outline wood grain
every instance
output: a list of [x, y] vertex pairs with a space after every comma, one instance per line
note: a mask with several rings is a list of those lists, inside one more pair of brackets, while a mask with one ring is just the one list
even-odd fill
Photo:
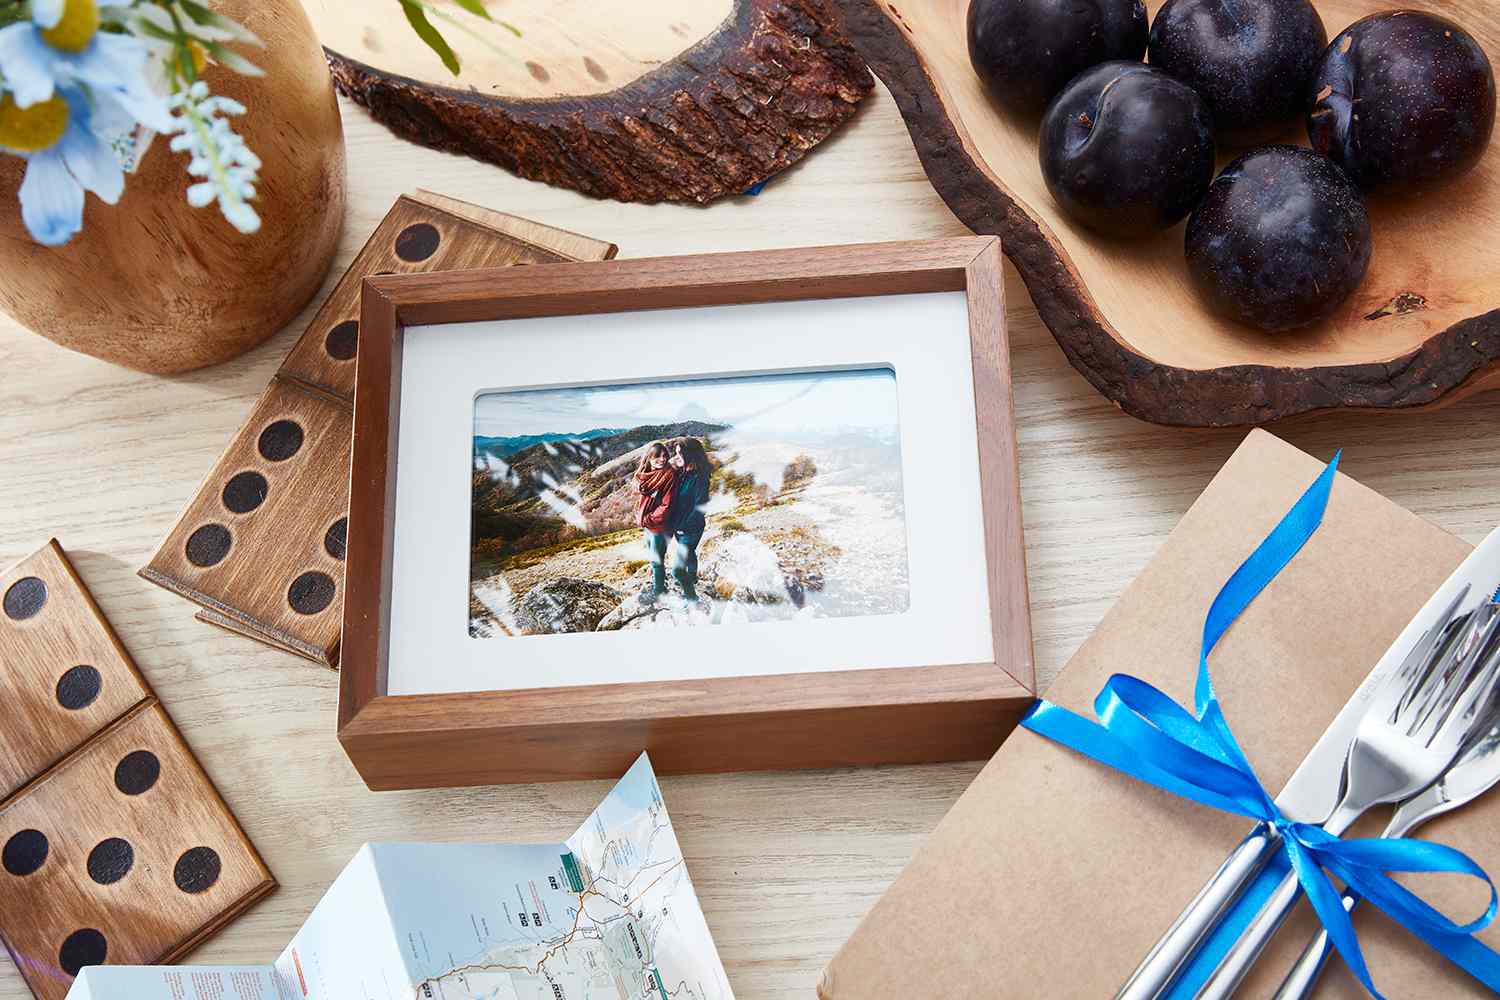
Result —
[[[25, 830], [44, 833], [50, 845], [41, 868], [22, 877], [0, 871], [0, 937], [39, 1000], [62, 1000], [73, 980], [60, 956], [65, 941], [78, 930], [90, 929], [104, 935], [107, 964], [152, 964], [174, 961], [276, 886], [274, 880], [159, 704], [153, 698], [0, 806], [0, 844]], [[160, 774], [149, 788], [127, 795], [116, 786], [117, 767], [130, 755], [144, 751], [159, 761]], [[90, 862], [105, 841], [125, 841], [130, 858], [127, 870], [92, 871]], [[210, 851], [213, 860], [186, 879], [186, 862], [195, 857], [209, 857], [199, 849]], [[112, 881], [101, 885], [96, 874]]]
[[[0, 761], [7, 784], [0, 791], [0, 936], [16, 967], [39, 1000], [64, 998], [79, 963], [149, 964], [179, 958], [276, 886], [273, 878], [138, 670], [55, 539], [38, 551], [0, 576], [0, 648], [6, 703]], [[96, 669], [89, 681], [59, 681], [58, 661]]]
[[[238, 361], [172, 380], [148, 378], [65, 351], [0, 320], [0, 564], [19, 558], [59, 532], [97, 599], [282, 885], [278, 891], [194, 952], [194, 962], [253, 965], [277, 956], [360, 845], [367, 841], [553, 842], [568, 836], [608, 790], [610, 781], [590, 781], [369, 793], [334, 736], [339, 676], [192, 621], [180, 598], [134, 575], [193, 495], [314, 313], [314, 305], [292, 327]], [[662, 777], [661, 784], [709, 924], [739, 1000], [808, 1000], [825, 965], [981, 768], [976, 762], [932, 765]], [[1183, 432], [1126, 417], [1073, 369], [1040, 318], [1015, 267], [1007, 260], [1004, 275], [1038, 686], [1045, 687], [1145, 565], [1244, 435], [1232, 430]], [[931, 187], [892, 96], [879, 84], [852, 122], [754, 198], [727, 199], [708, 207], [609, 203], [526, 181], [472, 160], [396, 142], [358, 107], [342, 101], [350, 159], [350, 213], [326, 295], [397, 197], [419, 184], [575, 231], [614, 235], [627, 258], [967, 235]], [[1325, 460], [1339, 446], [1349, 475], [1473, 544], [1500, 521], [1500, 396], [1486, 394], [1436, 412], [1337, 413], [1282, 424], [1276, 433]], [[0, 960], [0, 1000], [28, 1000], [29, 992], [14, 968]], [[1018, 976], [1017, 968], [997, 962], [998, 975]]]
[[[248, 635], [264, 636], [304, 657], [336, 664], [339, 646], [343, 561], [324, 544], [329, 532], [346, 517], [350, 411], [344, 400], [305, 390], [290, 380], [275, 379], [211, 472], [198, 499], [171, 530], [151, 562], [140, 570], [142, 577], [210, 609]], [[238, 514], [226, 501], [227, 485], [239, 477], [257, 477], [264, 485], [262, 501], [252, 509]], [[297, 426], [300, 445], [292, 456], [273, 462], [260, 448], [262, 437], [290, 424]], [[327, 583], [328, 598], [294, 608], [289, 591], [298, 579]], [[218, 548], [195, 553], [195, 541], [221, 531], [228, 541]]]
[[[1500, 302], [1494, 294], [1500, 266], [1490, 234], [1500, 210], [1500, 155], [1488, 154], [1472, 174], [1445, 188], [1402, 200], [1382, 198], [1369, 203], [1376, 250], [1363, 284], [1329, 320], [1293, 334], [1271, 336], [1217, 317], [1194, 295], [1182, 258], [1182, 227], [1127, 245], [1089, 233], [1060, 212], [1046, 190], [1038, 163], [1035, 119], [1004, 113], [984, 92], [968, 61], [965, 27], [966, 0], [839, 0], [856, 46], [894, 93], [932, 183], [959, 219], [975, 232], [997, 234], [1070, 363], [1106, 397], [1134, 416], [1164, 424], [1202, 426], [1261, 424], [1304, 412], [1336, 408], [1415, 408], [1494, 386], [1500, 366]], [[1500, 11], [1491, 6], [1424, 0], [1410, 5], [1448, 15], [1464, 25], [1492, 53], [1500, 53]], [[1317, 6], [1331, 37], [1356, 18], [1390, 7], [1376, 0], [1320, 0]], [[1276, 140], [1307, 144], [1300, 123]], [[1245, 150], [1220, 148], [1220, 166]]]
[[[5, 597], [6, 610], [0, 613], [0, 688], [5, 706], [0, 727], [0, 801], [150, 695], [143, 680], [54, 538], [35, 553], [0, 574], [0, 596]], [[27, 617], [12, 617], [24, 592], [33, 591], [39, 581], [46, 601], [20, 610]], [[64, 678], [74, 670], [81, 686], [70, 691]]]
[[850, 117], [872, 86], [870, 75], [843, 35], [836, 10], [824, 0], [717, 0], [692, 4], [644, 4], [610, 0], [520, 0], [495, 13], [505, 24], [470, 19], [445, 31], [464, 65], [455, 78], [403, 22], [359, 0], [314, 0], [310, 6], [338, 86], [402, 138], [495, 163], [524, 177], [624, 201], [704, 201], [741, 193], [796, 162]]
[[337, 248], [344, 218], [346, 165], [341, 121], [327, 68], [299, 0], [215, 0], [214, 9], [240, 22], [265, 42], [261, 48], [241, 49], [266, 75], [247, 77], [213, 65], [204, 78], [212, 93], [240, 101], [250, 111], [232, 125], [262, 162], [255, 206], [263, 221], [258, 235], [241, 234], [214, 208], [193, 208], [186, 200], [188, 156], [171, 151], [168, 138], [158, 138], [144, 156], [117, 205], [87, 200], [83, 232], [61, 248], [37, 245], [23, 230], [17, 196], [27, 161], [0, 155], [0, 229], [7, 251], [7, 265], [0, 279], [0, 307], [22, 325], [71, 349], [142, 371], [177, 374], [239, 356], [291, 322], [320, 288]]
[[[615, 245], [420, 190], [397, 200], [317, 313], [194, 498], [140, 575], [203, 606], [201, 620], [332, 667], [338, 663], [342, 598], [343, 547], [347, 542], [349, 440], [359, 333], [360, 283], [369, 275], [503, 266], [613, 257]], [[281, 457], [261, 449], [261, 437], [289, 424], [300, 441], [293, 454]], [[233, 535], [209, 563], [195, 562], [189, 544], [217, 530]]]
[[[1035, 695], [1013, 419], [996, 239], [961, 239], [556, 265], [523, 276], [499, 269], [367, 278], [362, 299], [362, 361], [356, 384], [354, 449], [350, 475], [350, 548], [345, 603], [339, 738], [366, 783], [376, 790], [618, 775], [644, 746], [662, 774], [969, 759], [992, 753]], [[993, 642], [991, 659], [983, 663], [652, 683], [475, 692], [458, 696], [386, 695], [401, 388], [401, 357], [407, 326], [688, 306], [944, 291], [966, 291], [976, 395], [977, 455], [992, 460], [980, 492]]]
[[[414, 696], [375, 696], [340, 727], [339, 738], [366, 783], [376, 790], [581, 779], [622, 773], [643, 748], [649, 751], [655, 770], [669, 774], [971, 760], [991, 754], [1035, 696], [994, 663], [699, 680]], [[345, 684], [357, 683], [353, 658], [344, 668]]]

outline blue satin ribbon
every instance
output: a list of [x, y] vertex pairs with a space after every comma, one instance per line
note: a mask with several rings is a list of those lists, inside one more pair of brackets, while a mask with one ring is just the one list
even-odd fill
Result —
[[[1093, 701], [1098, 723], [1043, 699], [1021, 721], [1024, 727], [1135, 778], [1188, 799], [1265, 823], [1280, 833], [1283, 852], [1338, 951], [1371, 995], [1379, 997], [1331, 874], [1496, 993], [1500, 993], [1500, 956], [1472, 936], [1496, 919], [1496, 887], [1479, 865], [1458, 850], [1425, 841], [1404, 838], [1340, 840], [1317, 827], [1287, 819], [1257, 778], [1224, 717], [1208, 668], [1208, 657], [1229, 627], [1302, 548], [1320, 525], [1339, 461], [1337, 456], [1226, 583], [1211, 604], [1204, 623], [1193, 714], [1146, 681], [1122, 673], [1111, 676]], [[1390, 878], [1388, 872], [1437, 872], [1462, 874], [1485, 881], [1492, 895], [1485, 913], [1474, 921], [1459, 925]], [[1264, 889], [1241, 900], [1237, 925], [1242, 928], [1266, 894]], [[1219, 934], [1213, 947], [1222, 955], [1237, 935]], [[1202, 953], [1194, 965], [1206, 965]]]

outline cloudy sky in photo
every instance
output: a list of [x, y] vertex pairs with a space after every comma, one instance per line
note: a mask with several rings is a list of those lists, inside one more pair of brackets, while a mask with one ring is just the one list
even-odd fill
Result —
[[733, 426], [743, 431], [834, 430], [842, 428], [895, 431], [898, 421], [895, 375], [887, 368], [850, 371], [746, 376], [730, 378], [491, 393], [476, 398], [474, 434], [489, 437], [579, 433], [598, 428], [627, 428], [689, 420]]

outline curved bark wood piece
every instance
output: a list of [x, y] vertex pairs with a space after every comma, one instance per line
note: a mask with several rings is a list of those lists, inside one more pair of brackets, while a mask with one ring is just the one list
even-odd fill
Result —
[[521, 33], [466, 15], [448, 0], [436, 0], [449, 19], [434, 20], [462, 60], [462, 74], [455, 78], [407, 25], [394, 4], [355, 0], [308, 0], [338, 88], [404, 139], [497, 164], [523, 177], [623, 201], [708, 201], [742, 192], [794, 163], [853, 114], [859, 101], [873, 89], [873, 78], [847, 40], [837, 10], [824, 0], [702, 0], [645, 4], [623, 0], [514, 0], [489, 7]]
[[[1500, 148], [1492, 149], [1474, 172], [1449, 187], [1403, 201], [1374, 200], [1369, 204], [1376, 250], [1366, 280], [1332, 319], [1310, 329], [1276, 338], [1220, 318], [1195, 297], [1183, 260], [1181, 226], [1145, 242], [1123, 243], [1092, 235], [1063, 217], [1042, 183], [1036, 144], [1037, 120], [1006, 114], [987, 98], [968, 61], [965, 25], [967, 0], [839, 0], [853, 43], [894, 94], [933, 186], [962, 221], [977, 233], [998, 235], [1067, 358], [1099, 391], [1131, 415], [1157, 423], [1190, 426], [1252, 425], [1321, 409], [1420, 407], [1500, 385], [1500, 258], [1492, 237], [1500, 212]], [[1500, 61], [1500, 6], [1417, 0], [1406, 6], [1429, 8], [1458, 20]], [[1316, 4], [1331, 37], [1357, 18], [1392, 5], [1386, 0], [1321, 0]], [[1280, 139], [1306, 144], [1300, 125]], [[1221, 151], [1220, 166], [1238, 151]]]

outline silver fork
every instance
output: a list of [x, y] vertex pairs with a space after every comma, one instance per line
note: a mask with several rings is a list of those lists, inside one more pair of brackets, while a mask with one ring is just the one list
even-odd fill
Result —
[[[1377, 696], [1360, 725], [1346, 759], [1343, 797], [1322, 828], [1337, 837], [1369, 808], [1406, 799], [1436, 780], [1454, 759], [1494, 691], [1500, 662], [1487, 655], [1500, 631], [1500, 605], [1486, 603], [1470, 615], [1468, 622], [1436, 660], [1407, 664]], [[1298, 901], [1301, 888], [1294, 873], [1288, 873], [1197, 994], [1195, 1000], [1228, 1000]]]
[[[1382, 835], [1387, 838], [1405, 837], [1433, 818], [1466, 805], [1484, 794], [1500, 780], [1500, 705], [1492, 701], [1486, 716], [1487, 723], [1467, 744], [1454, 763], [1437, 782], [1400, 805]], [[1274, 1000], [1305, 1000], [1310, 994], [1329, 956], [1333, 951], [1327, 931], [1322, 929], [1308, 944], [1275, 994]], [[1358, 899], [1347, 891], [1341, 898], [1346, 911], [1352, 911]]]

